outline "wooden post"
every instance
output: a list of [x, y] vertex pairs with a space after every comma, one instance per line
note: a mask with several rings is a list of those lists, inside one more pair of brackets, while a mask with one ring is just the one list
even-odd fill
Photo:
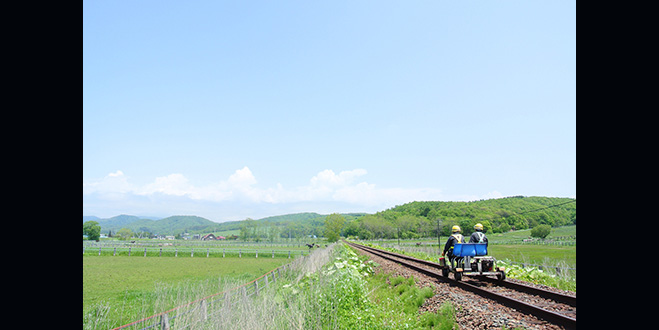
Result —
[[144, 253], [144, 257], [148, 256], [147, 255], [147, 249], [145, 246]]
[[178, 255], [178, 248], [175, 248], [175, 257], [179, 256]]
[[159, 256], [161, 257], [162, 255], [162, 248], [160, 248]]
[[193, 257], [194, 252], [194, 248], [192, 248], [191, 251], [191, 257]]
[[258, 295], [259, 290], [258, 281], [256, 281], [254, 282], [255, 288], [255, 294]]
[[225, 256], [225, 249], [223, 249], [223, 259]]
[[288, 255], [289, 260], [291, 256], [291, 252], [289, 249], [288, 254]]
[[209, 248], [207, 248], [207, 259], [209, 256]]
[[101, 253], [101, 248], [103, 247], [99, 246], [99, 254], [98, 254], [100, 257]]
[[265, 281], [265, 286], [267, 287], [269, 286], [269, 282], [267, 274], [265, 277], [264, 275]]
[[132, 255], [131, 254], [131, 247], [129, 247], [129, 251], [128, 256]]
[[258, 250], [256, 250], [256, 258], [258, 258]]
[[239, 258], [241, 258], [242, 254], [241, 249], [239, 249]]
[[274, 249], [272, 252], [272, 258], [274, 258]]
[[170, 330], [170, 326], [169, 321], [168, 314], [163, 314], [161, 317], [161, 329], [164, 330]]
[[207, 314], [207, 303], [205, 299], [201, 301], [200, 306], [201, 318], [204, 322], [205, 321], [208, 319]]

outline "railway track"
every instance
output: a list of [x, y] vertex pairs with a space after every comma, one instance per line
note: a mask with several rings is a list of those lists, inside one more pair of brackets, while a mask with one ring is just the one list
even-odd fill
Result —
[[576, 297], [562, 294], [508, 281], [498, 281], [484, 276], [477, 278], [469, 278], [463, 277], [464, 281], [458, 281], [442, 275], [439, 269], [439, 264], [425, 260], [418, 259], [404, 255], [364, 246], [343, 240], [350, 246], [395, 262], [403, 266], [462, 289], [492, 300], [500, 304], [531, 315], [567, 329], [576, 329]]

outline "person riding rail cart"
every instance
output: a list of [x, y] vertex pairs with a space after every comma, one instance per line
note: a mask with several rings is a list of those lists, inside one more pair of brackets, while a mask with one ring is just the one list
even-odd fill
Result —
[[443, 250], [442, 256], [444, 256], [448, 253], [448, 258], [452, 265], [456, 257], [453, 254], [453, 250], [456, 243], [465, 243], [463, 235], [461, 233], [461, 228], [455, 224], [452, 228], [452, 235], [448, 239], [445, 245], [444, 252]]
[[[465, 243], [464, 238], [461, 233], [461, 228], [458, 226], [452, 226], [452, 234], [448, 239], [441, 257], [439, 259], [439, 266], [442, 271], [442, 275], [447, 277], [451, 272], [455, 280], [460, 281], [464, 275], [469, 276], [487, 276], [494, 275], [500, 281], [504, 281], [506, 276], [504, 267], [497, 267], [496, 262], [496, 258], [487, 255], [487, 251], [488, 243], [484, 233], [482, 224], [478, 224], [473, 228], [477, 231], [470, 237], [470, 243]], [[451, 263], [447, 264], [444, 257], [446, 254]]]

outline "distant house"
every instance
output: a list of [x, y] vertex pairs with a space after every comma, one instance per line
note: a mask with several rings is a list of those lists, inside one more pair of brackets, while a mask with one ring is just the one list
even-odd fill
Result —
[[201, 240], [207, 241], [208, 240], [217, 240], [217, 239], [215, 235], [211, 233], [212, 234], [208, 234], [202, 237]]
[[166, 239], [169, 240], [174, 240], [175, 238], [175, 236], [166, 236]]

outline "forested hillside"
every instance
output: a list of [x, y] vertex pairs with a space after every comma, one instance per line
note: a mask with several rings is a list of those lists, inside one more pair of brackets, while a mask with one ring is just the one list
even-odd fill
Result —
[[[144, 233], [145, 238], [153, 234], [162, 235], [174, 235], [186, 233], [193, 234], [205, 234], [225, 231], [240, 230], [244, 239], [251, 240], [259, 240], [274, 239], [278, 237], [287, 238], [305, 237], [311, 235], [322, 236], [326, 215], [314, 213], [299, 213], [267, 217], [262, 219], [254, 220], [248, 218], [244, 220], [218, 223], [196, 216], [172, 216], [158, 220], [145, 219], [129, 215], [121, 215], [105, 219], [92, 216], [83, 216], [83, 223], [90, 220], [98, 222], [101, 227], [101, 233], [106, 234], [110, 232], [116, 233], [122, 228], [126, 228], [135, 233]], [[353, 220], [367, 213], [347, 213], [341, 215], [348, 221]]]
[[428, 237], [436, 235], [439, 220], [439, 228], [442, 236], [449, 236], [452, 225], [459, 225], [465, 234], [473, 233], [473, 226], [477, 223], [483, 224], [486, 231], [493, 233], [532, 228], [541, 224], [547, 224], [553, 227], [576, 224], [576, 199], [547, 197], [530, 197], [517, 196], [513, 197], [466, 202], [441, 202], [437, 201], [417, 202], [412, 202], [370, 215], [366, 215], [348, 224], [344, 229], [344, 234], [348, 236], [357, 236], [361, 238], [395, 238], [400, 231], [400, 238]]
[[[471, 233], [475, 224], [481, 222], [488, 233], [506, 232], [510, 230], [532, 228], [543, 223], [555, 227], [576, 224], [576, 199], [548, 197], [530, 197], [517, 196], [513, 197], [466, 202], [442, 202], [438, 201], [412, 202], [372, 214], [360, 213], [340, 214], [347, 220], [342, 232], [342, 236], [357, 236], [362, 239], [377, 238], [397, 238], [399, 233], [401, 238], [411, 238], [436, 236], [438, 225], [442, 236], [449, 236], [452, 225], [459, 225], [467, 236]], [[97, 219], [102, 228], [101, 232], [107, 234], [110, 230], [115, 233], [122, 228], [127, 228], [136, 233], [167, 235], [216, 233], [226, 231], [236, 231], [242, 240], [270, 241], [286, 238], [304, 238], [310, 235], [323, 236], [326, 215], [314, 213], [299, 213], [268, 217], [257, 220], [248, 219], [221, 223], [217, 223], [198, 216], [173, 216], [158, 220], [142, 219], [134, 216], [122, 215], [107, 219]], [[83, 217], [83, 221], [93, 217]]]

